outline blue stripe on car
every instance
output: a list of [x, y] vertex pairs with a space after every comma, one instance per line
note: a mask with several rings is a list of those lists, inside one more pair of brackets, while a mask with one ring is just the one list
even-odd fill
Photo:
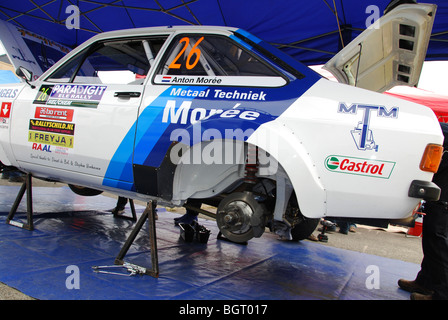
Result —
[[[184, 124], [178, 123], [162, 123], [163, 112], [169, 100], [174, 101], [177, 111], [183, 102], [190, 101], [191, 105], [188, 116], [189, 118], [193, 109], [200, 108], [207, 110], [216, 109], [228, 110], [234, 108], [237, 102], [239, 111], [256, 111], [261, 115], [255, 120], [244, 120], [237, 117], [231, 118], [223, 118], [218, 115], [212, 116], [205, 121], [200, 121], [196, 126], [200, 125], [201, 132], [211, 128], [218, 130], [223, 138], [225, 134], [225, 130], [239, 128], [243, 130], [250, 129], [256, 130], [262, 124], [276, 119], [296, 100], [321, 78], [317, 73], [255, 37], [245, 32], [239, 30], [238, 32], [266, 50], [273, 52], [284, 61], [304, 75], [302, 79], [295, 78], [284, 86], [275, 88], [262, 87], [264, 88], [249, 87], [181, 86], [176, 85], [170, 86], [149, 105], [143, 111], [125, 137], [112, 158], [104, 178], [103, 185], [129, 190], [135, 190], [133, 174], [133, 165], [140, 165], [154, 167], [159, 167], [172, 142], [170, 137], [173, 130], [182, 128], [188, 131], [191, 137], [195, 126], [189, 123]], [[265, 93], [265, 100], [257, 101], [234, 99], [223, 99], [216, 96], [219, 92], [258, 93]], [[201, 91], [209, 90], [208, 97], [196, 97], [172, 96], [173, 89]], [[250, 48], [244, 41], [237, 41]], [[192, 139], [189, 144], [193, 143]]]

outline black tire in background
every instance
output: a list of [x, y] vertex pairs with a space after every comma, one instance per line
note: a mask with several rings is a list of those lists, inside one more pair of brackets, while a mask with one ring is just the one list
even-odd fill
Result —
[[305, 219], [300, 223], [293, 228], [291, 230], [291, 234], [294, 240], [298, 241], [306, 239], [310, 236], [317, 227], [320, 221], [319, 217], [316, 219]]
[[76, 194], [83, 196], [95, 196], [101, 194], [103, 191], [98, 190], [85, 187], [77, 185], [68, 184], [69, 188]]

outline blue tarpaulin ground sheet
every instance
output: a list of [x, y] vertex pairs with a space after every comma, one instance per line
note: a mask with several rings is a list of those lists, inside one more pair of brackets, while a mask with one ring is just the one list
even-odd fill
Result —
[[[146, 275], [123, 276], [93, 272], [92, 266], [113, 266], [115, 258], [135, 225], [132, 221], [114, 218], [107, 210], [115, 207], [116, 199], [104, 196], [88, 197], [77, 196], [65, 187], [54, 188], [42, 187], [33, 187], [34, 230], [30, 231], [6, 224], [6, 218], [20, 188], [12, 186], [1, 186], [0, 191], [0, 281], [32, 297], [43, 300], [181, 300], [294, 300], [298, 299], [325, 300], [408, 300], [410, 295], [397, 287], [398, 278], [413, 279], [419, 269], [419, 265], [372, 255], [335, 248], [308, 241], [293, 242], [277, 240], [273, 234], [266, 233], [260, 238], [255, 238], [243, 245], [217, 239], [218, 231], [215, 220], [200, 219], [199, 223], [212, 231], [208, 243], [186, 242], [180, 236], [179, 227], [174, 226], [173, 220], [178, 214], [159, 208], [156, 226], [160, 276], [156, 278]], [[124, 261], [146, 267], [151, 267], [148, 227], [146, 223], [125, 257]], [[26, 204], [25, 196], [14, 219], [25, 221]], [[79, 272], [79, 286], [68, 285], [74, 266]], [[138, 216], [144, 211], [144, 207], [135, 205]], [[109, 271], [126, 272], [115, 268]]]

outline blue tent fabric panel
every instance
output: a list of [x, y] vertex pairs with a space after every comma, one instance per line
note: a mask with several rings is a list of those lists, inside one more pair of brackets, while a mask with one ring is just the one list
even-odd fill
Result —
[[[323, 64], [342, 48], [339, 29], [346, 44], [366, 28], [366, 24], [371, 18], [372, 13], [367, 6], [376, 5], [380, 16], [391, 0], [381, 0], [370, 3], [358, 0], [306, 1], [286, 0], [282, 1], [264, 0], [218, 0], [214, 1], [200, 0], [187, 0], [149, 1], [125, 0], [118, 2], [110, 0], [86, 1], [75, 2], [80, 11], [79, 28], [68, 29], [66, 22], [72, 23], [73, 13], [64, 11], [74, 3], [66, 0], [59, 1], [35, 0], [19, 0], [0, 3], [0, 18], [16, 25], [73, 48], [98, 33], [113, 30], [157, 26], [184, 25], [214, 25], [241, 28], [277, 46], [298, 60], [306, 64]], [[425, 2], [436, 4], [438, 8], [427, 56], [427, 60], [448, 60], [446, 42], [448, 38], [448, 3], [443, 0], [434, 0]]]
[[[207, 227], [212, 233], [207, 244], [187, 243], [180, 237], [179, 228], [174, 226], [173, 218], [179, 216], [162, 208], [158, 209], [157, 236], [160, 277], [138, 276], [128, 277], [94, 272], [92, 266], [111, 266], [133, 227], [134, 223], [128, 220], [117, 219], [105, 210], [115, 207], [116, 199], [104, 196], [88, 197], [77, 196], [67, 188], [34, 188], [35, 231], [29, 231], [5, 224], [5, 220], [19, 188], [2, 185], [0, 203], [0, 281], [35, 298], [45, 300], [303, 300], [409, 300], [409, 293], [400, 290], [397, 285], [398, 278], [412, 279], [419, 270], [419, 265], [331, 247], [307, 241], [296, 242], [280, 241], [272, 234], [267, 233], [242, 245], [216, 239], [218, 232], [215, 221], [200, 219], [200, 223]], [[151, 268], [150, 247], [146, 223], [125, 257], [124, 261]], [[380, 274], [380, 289], [368, 289], [366, 285], [366, 268], [371, 265], [379, 266]], [[79, 267], [80, 289], [67, 289], [66, 282], [70, 274], [66, 269], [71, 266]], [[22, 203], [14, 220], [20, 220], [26, 209]], [[141, 205], [136, 207], [138, 216], [145, 210]], [[126, 273], [124, 268], [108, 270]]]

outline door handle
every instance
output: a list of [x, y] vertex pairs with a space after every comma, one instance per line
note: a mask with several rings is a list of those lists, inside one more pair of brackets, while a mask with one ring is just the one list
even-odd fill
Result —
[[121, 97], [136, 98], [140, 97], [141, 93], [142, 92], [115, 92], [114, 95], [114, 97]]

